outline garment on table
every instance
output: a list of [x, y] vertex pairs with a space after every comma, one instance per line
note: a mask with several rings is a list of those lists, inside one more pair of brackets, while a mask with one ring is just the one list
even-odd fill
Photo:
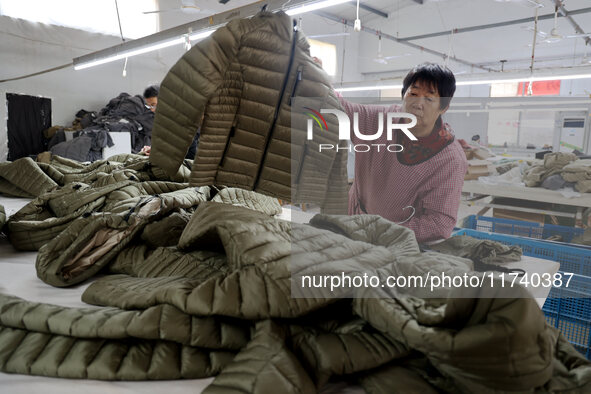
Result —
[[112, 147], [114, 144], [110, 135], [108, 131], [95, 126], [94, 128], [87, 128], [75, 133], [75, 137], [85, 136], [90, 137], [92, 142], [90, 147], [86, 161], [94, 162], [103, 158], [103, 149], [107, 147]]
[[591, 159], [585, 159], [583, 160], [579, 160], [568, 165], [564, 167], [562, 175], [564, 179], [570, 182], [576, 182], [584, 180], [591, 180]]
[[513, 163], [509, 163], [498, 166], [495, 168], [498, 174], [500, 175], [504, 174], [519, 165], [517, 162], [511, 162]]
[[567, 187], [574, 187], [575, 185], [574, 183], [565, 181], [561, 174], [555, 174], [548, 177], [542, 182], [541, 186], [544, 188], [551, 190], [556, 190], [561, 189]]
[[544, 180], [553, 175], [561, 173], [562, 169], [557, 167], [551, 168], [547, 168], [543, 165], [533, 165], [525, 170], [523, 176], [523, 181], [526, 186], [531, 187], [536, 187], [540, 185]]
[[52, 154], [82, 162], [93, 162], [102, 159], [102, 153], [104, 148], [113, 146], [114, 144], [107, 130], [104, 129], [99, 126], [94, 126], [75, 132], [72, 140], [65, 140], [64, 131], [58, 131], [51, 141], [59, 141], [63, 138], [64, 140], [52, 146], [49, 150]]
[[[419, 243], [449, 237], [456, 223], [464, 178], [468, 165], [463, 149], [456, 140], [448, 143], [439, 143], [443, 148], [428, 159], [413, 165], [406, 165], [400, 162], [398, 154], [386, 151], [357, 153], [355, 159], [355, 179], [349, 191], [349, 214], [377, 214], [394, 222], [403, 222], [412, 214], [412, 210], [404, 207], [411, 206], [415, 209], [414, 217], [402, 224], [413, 230]], [[378, 129], [378, 112], [399, 112], [400, 108], [396, 106], [388, 107], [360, 105], [341, 99], [341, 103], [348, 114], [355, 112], [359, 113], [359, 130], [368, 133]], [[384, 132], [382, 137], [372, 143], [386, 145], [394, 141], [388, 141]], [[351, 142], [355, 144], [362, 143], [352, 132]], [[400, 141], [405, 144], [403, 140], [408, 138], [400, 133]], [[440, 141], [449, 141], [448, 135]]]
[[[11, 242], [14, 246], [16, 231], [27, 244], [36, 239], [40, 249], [35, 267], [39, 278], [55, 286], [71, 286], [103, 273], [85, 291], [82, 299], [96, 308], [69, 308], [30, 302], [0, 293], [0, 360], [2, 372], [73, 378], [109, 380], [141, 380], [216, 377], [207, 392], [318, 392], [331, 377], [355, 379], [360, 373], [369, 380], [361, 383], [372, 392], [389, 393], [395, 378], [396, 388], [406, 393], [417, 387], [455, 393], [497, 391], [545, 392], [588, 391], [591, 384], [591, 365], [547, 321], [529, 292], [520, 286], [509, 289], [488, 281], [474, 289], [443, 284], [435, 289], [338, 288], [353, 296], [338, 300], [327, 297], [294, 298], [298, 274], [336, 271], [346, 275], [422, 277], [426, 274], [475, 277], [470, 260], [432, 252], [421, 254], [412, 231], [375, 215], [342, 216], [316, 215], [308, 226], [271, 218], [282, 210], [277, 200], [247, 191], [226, 188], [213, 195], [209, 187], [187, 187], [188, 169], [180, 180], [154, 181], [145, 156], [121, 155], [110, 160], [86, 165], [55, 157], [52, 169], [28, 159], [0, 165], [0, 172], [39, 196], [12, 217]], [[77, 180], [60, 188], [39, 190], [41, 167], [54, 177]], [[133, 178], [94, 187], [110, 169], [111, 174], [133, 171]], [[390, 371], [372, 376], [380, 366]]]
[[[80, 110], [76, 113], [76, 119], [73, 123], [73, 127], [69, 128], [58, 126], [51, 127], [45, 131], [46, 138], [51, 138], [48, 144], [48, 150], [62, 157], [80, 161], [95, 161], [103, 159], [103, 148], [114, 146], [109, 132], [129, 132], [131, 140], [131, 153], [138, 153], [146, 145], [151, 145], [151, 133], [153, 125], [154, 114], [147, 106], [143, 97], [138, 95], [132, 96], [126, 93], [121, 93], [110, 101], [99, 113]], [[91, 147], [84, 153], [80, 148], [86, 148], [86, 142], [80, 141], [72, 142], [80, 136], [86, 136], [92, 139]], [[73, 134], [74, 140], [66, 140], [65, 131], [73, 131], [78, 130]], [[56, 151], [52, 148], [61, 143]]]
[[591, 192], [591, 180], [580, 180], [582, 181], [578, 181], [575, 185], [575, 189], [580, 192], [584, 193]]
[[547, 169], [562, 168], [566, 165], [576, 160], [577, 160], [577, 156], [572, 153], [560, 152], [553, 153], [549, 153], [544, 156], [544, 165]]
[[[194, 378], [218, 375], [206, 392], [315, 393], [331, 378], [365, 376], [375, 393], [391, 393], [392, 377], [401, 393], [433, 386], [437, 392], [561, 392], [578, 389], [586, 393], [591, 385], [591, 364], [546, 323], [542, 310], [524, 287], [501, 288], [500, 281], [484, 281], [480, 289], [441, 284], [426, 297], [417, 296], [418, 288], [393, 294], [386, 288], [347, 290], [353, 297], [336, 301], [327, 297], [293, 298], [294, 281], [289, 268], [294, 262], [305, 271], [319, 273], [332, 267], [350, 274], [421, 276], [425, 274], [474, 277], [469, 260], [435, 253], [420, 253], [412, 232], [376, 216], [316, 216], [310, 226], [272, 219], [267, 212], [207, 201], [189, 187], [156, 196], [145, 193], [136, 196], [131, 211], [123, 199], [120, 211], [82, 217], [40, 250], [36, 266], [38, 277], [55, 286], [75, 285], [99, 273], [104, 273], [85, 290], [82, 300], [98, 308], [69, 308], [33, 303], [0, 294], [0, 308], [4, 311], [1, 322], [0, 355], [10, 355], [0, 366], [3, 372], [102, 380], [140, 380]], [[191, 209], [198, 204], [181, 234], [177, 247], [150, 247], [137, 240], [150, 224], [163, 233], [172, 228], [155, 222], [180, 208]], [[376, 368], [402, 366], [403, 370], [371, 377]], [[118, 242], [108, 242], [104, 235], [117, 236]], [[92, 247], [100, 243], [102, 257]], [[406, 367], [418, 374], [406, 374]], [[168, 226], [180, 224], [175, 219]]]
[[463, 235], [452, 237], [441, 242], [429, 246], [430, 249], [446, 254], [468, 258], [474, 261], [481, 261], [485, 263], [497, 264], [509, 262], [520, 261], [522, 254], [521, 248], [517, 246], [508, 246], [498, 242], [490, 240], [482, 240], [467, 236]]
[[[531, 187], [536, 187], [541, 185], [550, 177], [561, 174], [564, 168], [577, 159], [576, 155], [571, 153], [559, 152], [549, 153], [545, 155], [543, 164], [535, 164], [526, 169], [523, 174], [523, 181], [526, 186]], [[546, 184], [555, 187], [559, 182], [558, 178], [553, 178], [553, 180], [547, 182]], [[563, 177], [568, 182], [572, 181]]]
[[581, 159], [576, 161], [565, 166], [562, 170], [562, 177], [566, 180], [570, 182], [576, 182], [575, 189], [580, 192], [591, 192], [591, 159]]
[[146, 104], [145, 100], [141, 95], [131, 96], [126, 93], [122, 93], [110, 100], [108, 104], [100, 110], [97, 118], [95, 119], [94, 124], [103, 126], [106, 130], [116, 132], [126, 131], [130, 133], [131, 137], [132, 153], [137, 153], [146, 145], [151, 145], [151, 136], [154, 119], [154, 114]]
[[61, 142], [51, 147], [50, 151], [52, 154], [78, 161], [83, 162], [89, 161], [89, 153], [93, 144], [93, 140], [91, 136], [81, 136], [68, 141]]

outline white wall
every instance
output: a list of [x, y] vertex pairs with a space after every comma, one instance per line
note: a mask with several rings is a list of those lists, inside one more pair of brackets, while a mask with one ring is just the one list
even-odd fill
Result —
[[[337, 55], [337, 72], [332, 81], [337, 85], [341, 80], [346, 81], [356, 81], [361, 80], [362, 76], [359, 72], [358, 53], [360, 33], [354, 33], [350, 27], [347, 31], [351, 34], [347, 36], [342, 36], [315, 38], [314, 39], [336, 45]], [[318, 34], [322, 34], [339, 33], [343, 32], [343, 25], [323, 18], [313, 14], [303, 14], [301, 25], [303, 33], [307, 36], [312, 36]], [[345, 55], [344, 63], [343, 60], [343, 50]]]
[[[29, 78], [8, 82], [0, 83], [0, 133], [0, 161], [5, 161], [8, 154], [6, 122], [6, 93], [13, 93], [47, 97], [52, 99], [52, 124], [68, 126], [74, 119], [75, 114], [79, 109], [99, 110], [112, 98], [123, 92], [131, 94], [141, 94], [147, 85], [160, 83], [168, 70], [184, 52], [180, 46], [130, 58], [127, 67], [127, 77], [122, 78], [123, 60], [83, 70], [76, 71], [71, 67]], [[21, 76], [69, 63], [76, 57], [118, 44], [122, 41], [117, 37], [85, 32], [80, 30], [29, 22], [0, 15], [0, 80]]]

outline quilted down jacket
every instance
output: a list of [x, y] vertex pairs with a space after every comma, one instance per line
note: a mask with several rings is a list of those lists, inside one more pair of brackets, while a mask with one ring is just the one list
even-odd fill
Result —
[[[318, 143], [306, 140], [305, 122], [295, 121], [292, 128], [292, 103], [301, 100], [310, 100], [323, 109], [341, 109], [326, 73], [310, 58], [308, 42], [301, 32], [294, 31], [292, 20], [284, 13], [262, 12], [249, 19], [234, 20], [188, 51], [169, 71], [162, 83], [152, 136], [151, 162], [173, 174], [178, 169], [203, 118], [199, 146], [189, 185], [197, 186], [218, 185], [231, 186], [254, 191], [296, 203], [302, 202], [318, 204], [326, 213], [346, 213], [347, 197], [346, 151], [319, 152]], [[322, 143], [338, 144], [338, 124], [335, 116], [326, 116], [327, 130], [322, 133]]]
[[[323, 268], [330, 263], [349, 273], [368, 270], [377, 274], [424, 275], [429, 272], [465, 273], [472, 276], [470, 260], [434, 253], [420, 253], [411, 231], [376, 216], [315, 216], [311, 226], [280, 221], [269, 216], [275, 209], [271, 206], [257, 204], [258, 210], [202, 201], [180, 235], [177, 247], [148, 247], [131, 239], [139, 225], [166, 227], [151, 220], [168, 209], [192, 203], [184, 191], [149, 197], [124, 221], [115, 213], [103, 216], [90, 216], [76, 221], [95, 228], [76, 237], [77, 226], [67, 230], [42, 248], [37, 266], [39, 276], [51, 283], [75, 284], [100, 270], [112, 273], [93, 282], [82, 295], [85, 302], [109, 308], [69, 308], [33, 303], [0, 294], [0, 371], [72, 378], [131, 380], [194, 378], [218, 375], [205, 393], [315, 393], [334, 375], [358, 378], [369, 393], [414, 392], [484, 393], [501, 392], [589, 392], [591, 385], [591, 364], [546, 323], [538, 306], [524, 288], [516, 288], [510, 299], [498, 283], [493, 287], [487, 282], [473, 294], [465, 288], [440, 287], [435, 298], [420, 298], [411, 292], [392, 296], [389, 289], [357, 289], [379, 293], [351, 299], [291, 296], [295, 283], [290, 274], [295, 259], [303, 269]], [[126, 244], [123, 248], [108, 242], [94, 248], [79, 248], [94, 235], [106, 230], [120, 233]], [[51, 256], [71, 256], [75, 248], [87, 264], [76, 264], [77, 275], [72, 276], [70, 257], [59, 259]], [[87, 257], [104, 252], [103, 247], [119, 251], [112, 263]]]
[[125, 201], [139, 196], [166, 193], [185, 188], [190, 172], [186, 166], [182, 166], [174, 177], [170, 177], [157, 167], [150, 166], [146, 156], [132, 155], [120, 155], [86, 165], [53, 155], [50, 163], [37, 163], [28, 158], [23, 158], [0, 166], [0, 192], [11, 195], [37, 196], [33, 200], [10, 218], [7, 223], [7, 231], [10, 241], [15, 248], [21, 250], [36, 250], [67, 228], [75, 218], [89, 215], [93, 212], [104, 212], [111, 211], [120, 203], [125, 205]]

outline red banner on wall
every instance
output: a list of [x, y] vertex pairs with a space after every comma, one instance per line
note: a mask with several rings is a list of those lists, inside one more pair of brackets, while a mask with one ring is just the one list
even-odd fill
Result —
[[[560, 94], [561, 80], [552, 80], [548, 81], [537, 81], [533, 82], [532, 87], [532, 96], [558, 95]], [[528, 96], [528, 88], [529, 82], [520, 82], [518, 85], [517, 96]]]

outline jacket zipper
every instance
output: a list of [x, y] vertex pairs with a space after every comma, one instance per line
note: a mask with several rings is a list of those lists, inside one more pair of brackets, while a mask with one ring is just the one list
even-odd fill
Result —
[[235, 134], [236, 128], [236, 121], [234, 121], [229, 134], [228, 138], [226, 142], [222, 156], [222, 163], [220, 164], [220, 168], [223, 169], [225, 165], [227, 159], [226, 155], [230, 145], [231, 141]]
[[253, 190], [256, 190], [266, 157], [266, 153], [272, 138], [272, 134], [276, 123], [287, 86], [289, 80], [290, 74], [293, 64], [293, 62], [297, 40], [297, 35], [298, 31], [294, 29], [294, 32], [289, 61], [287, 72], [283, 82], [279, 97], [279, 99], [275, 109], [274, 114], [273, 120], [269, 129], [268, 135], [265, 143], [264, 152], [265, 154], [262, 159], [258, 169], [254, 184]]
[[292, 104], [292, 102], [296, 94], [297, 88], [299, 84], [299, 83], [302, 79], [302, 71], [303, 67], [301, 65], [299, 66], [298, 66], [296, 79], [290, 96], [289, 103], [290, 107]]
[[295, 183], [295, 185], [299, 185], [302, 173], [304, 161], [304, 158], [307, 156], [308, 152], [308, 144], [304, 145], [304, 150], [301, 157], [300, 161], [298, 164], [298, 171]]

